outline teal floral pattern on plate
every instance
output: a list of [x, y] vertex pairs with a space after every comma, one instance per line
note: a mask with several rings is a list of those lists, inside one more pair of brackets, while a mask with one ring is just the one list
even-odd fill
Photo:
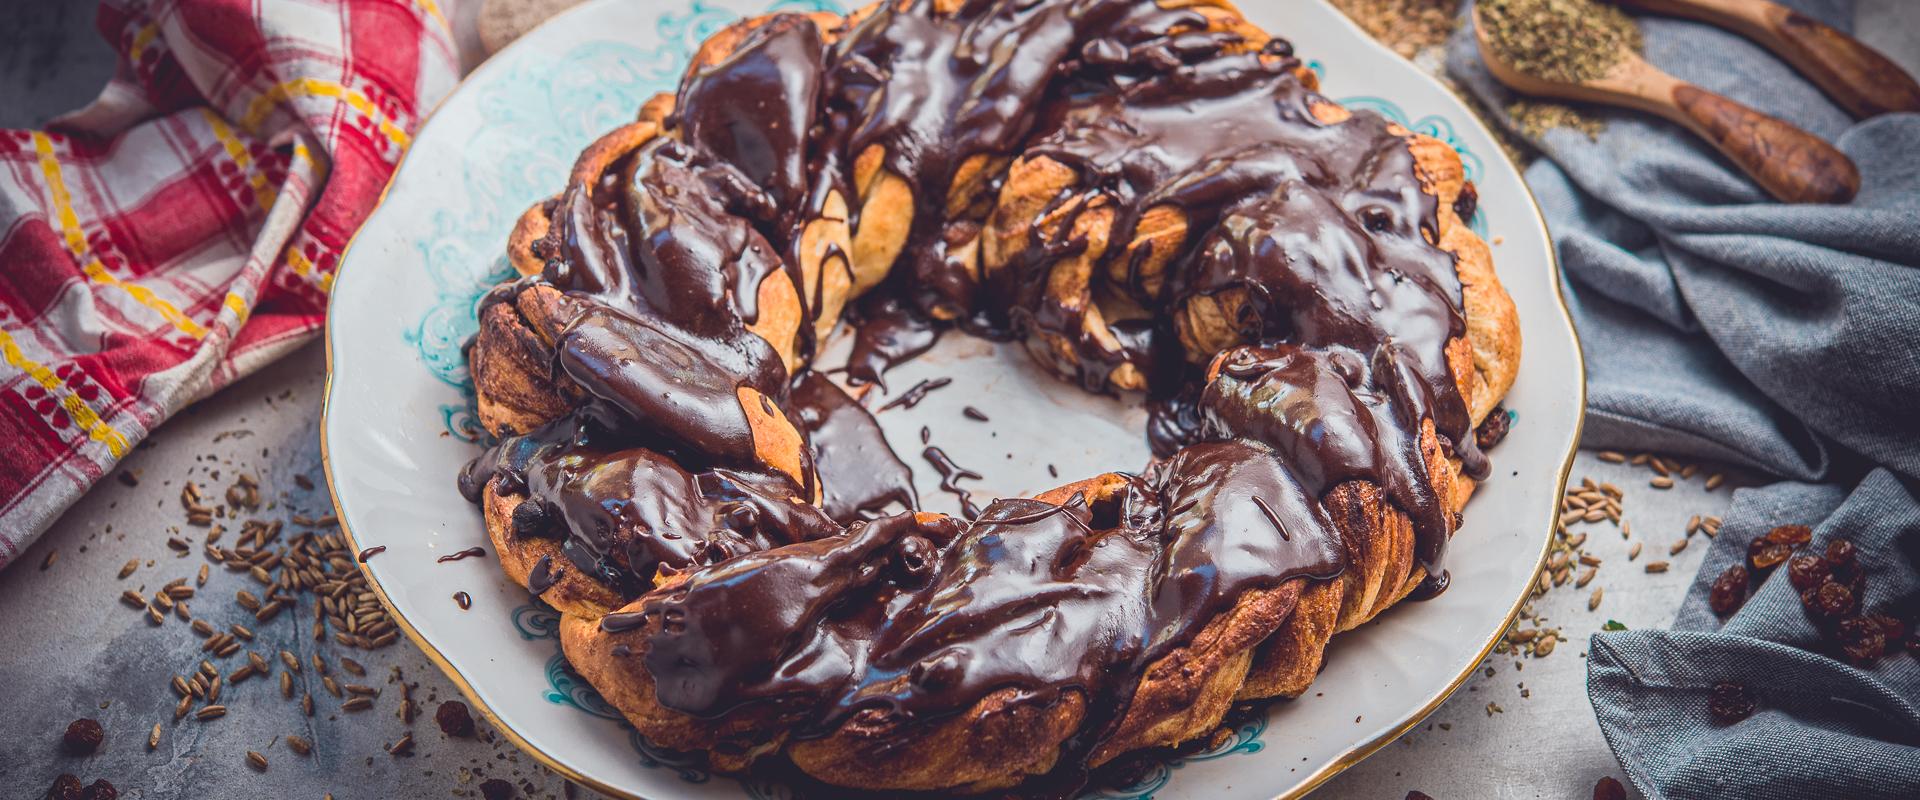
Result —
[[525, 640], [552, 639], [556, 651], [547, 661], [545, 671], [548, 687], [544, 692], [545, 699], [553, 704], [569, 706], [592, 716], [616, 722], [628, 733], [630, 742], [640, 757], [640, 763], [649, 769], [666, 768], [674, 770], [681, 779], [690, 783], [705, 783], [712, 778], [698, 754], [679, 752], [659, 747], [646, 740], [590, 684], [571, 668], [560, 649], [558, 637], [559, 613], [538, 601], [514, 609], [511, 615], [514, 627]]

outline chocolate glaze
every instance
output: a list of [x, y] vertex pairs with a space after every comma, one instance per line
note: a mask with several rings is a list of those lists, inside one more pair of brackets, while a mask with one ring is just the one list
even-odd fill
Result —
[[361, 550], [357, 555], [357, 561], [361, 563], [365, 563], [374, 556], [386, 551], [387, 547], [382, 545], [376, 545]]
[[[478, 503], [489, 490], [514, 502], [511, 536], [558, 540], [565, 561], [541, 556], [528, 582], [537, 597], [573, 567], [637, 602], [600, 620], [618, 658], [641, 658], [665, 707], [705, 719], [770, 713], [765, 735], [827, 736], [850, 722], [868, 732], [909, 731], [1005, 690], [1013, 702], [1049, 705], [1075, 694], [1090, 713], [1060, 758], [1066, 786], [1123, 717], [1141, 672], [1258, 590], [1339, 575], [1347, 550], [1319, 499], [1344, 481], [1369, 480], [1412, 519], [1428, 594], [1446, 583], [1439, 562], [1455, 520], [1433, 492], [1420, 447], [1422, 426], [1476, 478], [1487, 471], [1444, 348], [1465, 331], [1453, 258], [1434, 245], [1439, 210], [1404, 143], [1381, 117], [1364, 112], [1330, 123], [1284, 41], [1247, 53], [1233, 34], [1206, 33], [1199, 13], [1126, 0], [964, 0], [947, 16], [926, 0], [884, 4], [829, 43], [800, 15], [779, 15], [683, 79], [668, 132], [553, 201], [542, 274], [489, 293], [487, 306], [548, 285], [567, 297], [552, 345], [555, 381], [583, 402], [541, 429], [506, 437], [462, 471], [460, 490]], [[977, 477], [933, 446], [922, 451], [972, 521], [882, 510], [918, 506], [907, 470], [864, 407], [819, 374], [789, 368], [758, 334], [760, 286], [783, 271], [801, 291], [800, 357], [807, 359], [823, 302], [800, 268], [799, 233], [836, 191], [859, 213], [853, 166], [868, 151], [914, 190], [907, 244], [882, 285], [849, 310], [859, 321], [847, 380], [878, 385], [887, 369], [930, 348], [945, 327], [1028, 340], [1030, 350], [1093, 390], [1108, 390], [1113, 371], [1131, 364], [1150, 383], [1149, 441], [1165, 460], [1095, 501], [998, 500], [978, 510], [957, 481]], [[972, 245], [993, 206], [1008, 159], [1023, 153], [1064, 163], [1080, 178], [1047, 211], [1064, 213], [1063, 231], [1098, 198], [1117, 218], [1090, 282], [1112, 337], [1095, 336], [1085, 303], [1063, 303], [1046, 290], [1055, 266], [1088, 244], [1041, 229], [1005, 269], [983, 275]], [[807, 439], [801, 476], [778, 475], [761, 463], [742, 390], [757, 391]], [[1210, 381], [1174, 323], [1198, 299], [1228, 300], [1233, 346]], [[1153, 207], [1178, 209], [1189, 230], [1176, 254], [1128, 245]], [[940, 379], [911, 388], [882, 409], [917, 403]], [[1070, 342], [1071, 359], [1040, 346], [1042, 333]]]
[[451, 597], [462, 610], [470, 610], [472, 604], [472, 600], [470, 594], [464, 591], [457, 591]]
[[848, 382], [854, 385], [874, 384], [884, 388], [883, 374], [893, 366], [927, 352], [937, 341], [942, 329], [916, 311], [893, 291], [879, 291], [862, 298], [855, 310], [859, 316], [853, 348], [847, 364]]
[[1250, 437], [1269, 444], [1285, 457], [1309, 492], [1318, 498], [1337, 485], [1354, 480], [1369, 481], [1383, 489], [1394, 506], [1408, 514], [1414, 525], [1417, 559], [1434, 574], [1451, 530], [1451, 513], [1434, 491], [1417, 439], [1395, 419], [1396, 397], [1378, 388], [1371, 372], [1391, 365], [1370, 362], [1359, 353], [1343, 348], [1311, 350], [1291, 344], [1236, 348], [1220, 358], [1218, 378], [1207, 385], [1200, 403], [1204, 435], [1210, 438]]
[[820, 374], [808, 371], [795, 383], [789, 398], [796, 425], [812, 441], [815, 462], [825, 490], [819, 506], [835, 521], [843, 524], [871, 516], [893, 503], [909, 509], [918, 509], [918, 497], [912, 485], [912, 471], [888, 445], [874, 417], [842, 389]]
[[[530, 434], [505, 439], [469, 465], [462, 485], [485, 486], [490, 482], [526, 499], [515, 512], [514, 535], [561, 539], [563, 553], [574, 566], [632, 597], [650, 587], [658, 569], [678, 570], [778, 544], [833, 535], [839, 528], [820, 508], [792, 499], [785, 482], [762, 475], [720, 469], [692, 474], [659, 452], [641, 448], [607, 451], [596, 448], [591, 430], [566, 417]], [[523, 515], [519, 509], [529, 507], [539, 512]]]
[[[870, 731], [908, 726], [962, 711], [992, 692], [1012, 689], [1014, 702], [1052, 705], [1068, 692], [1082, 695], [1096, 718], [1080, 747], [1082, 756], [1110, 732], [1143, 670], [1256, 589], [1275, 587], [1295, 577], [1329, 578], [1344, 567], [1344, 551], [1320, 508], [1272, 452], [1254, 443], [1232, 442], [1194, 446], [1090, 506], [1080, 494], [1062, 506], [1025, 499], [998, 499], [964, 529], [951, 518], [888, 517], [852, 526], [845, 535], [746, 555], [690, 572], [683, 584], [644, 596], [636, 611], [603, 618], [602, 628], [641, 652], [663, 705], [695, 716], [716, 719], [746, 707], [772, 708], [804, 737], [828, 735], [850, 720]], [[765, 615], [739, 615], [740, 608], [765, 608]]]

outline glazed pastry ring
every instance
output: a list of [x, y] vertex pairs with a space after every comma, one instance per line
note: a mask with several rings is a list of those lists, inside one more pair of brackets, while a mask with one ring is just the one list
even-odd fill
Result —
[[[1208, 736], [1236, 703], [1299, 695], [1318, 672], [1327, 641], [1410, 595], [1444, 589], [1443, 551], [1485, 462], [1480, 428], [1513, 381], [1519, 354], [1517, 315], [1468, 219], [1477, 197], [1445, 143], [1324, 99], [1288, 44], [1253, 27], [1225, 2], [1089, 0], [888, 0], [845, 16], [781, 14], [736, 22], [704, 43], [675, 95], [661, 95], [581, 154], [563, 191], [521, 216], [507, 254], [522, 276], [487, 295], [470, 355], [480, 420], [499, 442], [461, 473], [507, 574], [563, 614], [562, 645], [573, 667], [655, 744], [704, 753], [716, 770], [785, 769], [802, 781], [871, 790], [1059, 792], [1124, 754]], [[1147, 392], [1157, 460], [1140, 473], [1111, 472], [956, 517], [919, 512], [908, 474], [860, 400], [814, 369], [815, 347], [846, 317], [858, 318], [849, 381], [859, 394], [946, 329], [1021, 340], [1040, 365], [1089, 391]]]

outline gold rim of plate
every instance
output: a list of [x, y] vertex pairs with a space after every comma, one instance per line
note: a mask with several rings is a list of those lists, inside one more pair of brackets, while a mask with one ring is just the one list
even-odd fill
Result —
[[[1578, 409], [1572, 437], [1557, 477], [1551, 505], [1546, 511], [1545, 532], [1530, 580], [1476, 656], [1445, 688], [1431, 696], [1404, 722], [1370, 740], [1356, 744], [1273, 800], [1291, 800], [1305, 795], [1392, 742], [1425, 719], [1465, 683], [1516, 620], [1546, 562], [1558, 516], [1558, 498], [1564, 494], [1584, 427], [1587, 392], [1583, 348], [1567, 305], [1559, 260], [1537, 200], [1523, 178], [1519, 180], [1541, 236], [1548, 244], [1548, 260], [1558, 313], [1574, 344]], [[458, 688], [464, 697], [490, 724], [518, 748], [545, 767], [578, 784], [623, 800], [651, 799], [585, 775], [531, 744], [481, 699], [476, 688], [415, 627], [390, 598], [367, 564], [356, 562], [369, 585], [403, 632]], [[328, 435], [335, 370], [333, 335], [337, 305], [329, 303], [324, 339], [326, 369], [319, 434], [324, 476], [335, 515], [352, 551], [361, 549], [338, 498]], [[411, 151], [410, 147], [396, 164], [373, 209], [342, 251], [335, 279], [337, 289], [354, 242], [383, 206]], [[1314, 0], [1380, 55], [1405, 62], [1401, 56], [1376, 41], [1349, 18], [1322, 0]], [[441, 107], [470, 81], [497, 63], [491, 56], [462, 79], [428, 113], [415, 135], [416, 142]], [[499, 52], [505, 53], [557, 19], [599, 4], [587, 3], [565, 10], [543, 21]], [[1439, 92], [1455, 95], [1428, 72], [1408, 62], [1410, 67]], [[1497, 142], [1478, 116], [1469, 113], [1470, 125]], [[1522, 172], [1502, 148], [1493, 148], [1518, 177]]]

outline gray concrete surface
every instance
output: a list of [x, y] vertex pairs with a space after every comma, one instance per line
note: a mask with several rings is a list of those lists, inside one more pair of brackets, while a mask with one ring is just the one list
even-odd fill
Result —
[[[298, 478], [321, 487], [317, 432], [323, 365], [319, 347], [309, 347], [182, 414], [129, 456], [125, 467], [141, 476], [137, 487], [112, 479], [93, 490], [0, 579], [0, 797], [35, 797], [61, 772], [114, 781], [124, 797], [157, 800], [213, 798], [308, 798], [477, 797], [481, 779], [499, 777], [519, 785], [523, 797], [568, 797], [560, 780], [483, 728], [479, 739], [448, 739], [429, 717], [438, 700], [459, 697], [445, 678], [406, 642], [369, 654], [311, 642], [302, 613], [258, 626], [256, 649], [319, 653], [334, 665], [343, 653], [367, 665], [366, 683], [382, 689], [374, 710], [343, 714], [308, 668], [297, 692], [312, 692], [322, 708], [311, 719], [260, 678], [224, 691], [232, 713], [218, 721], [173, 723], [168, 676], [191, 671], [202, 656], [197, 639], [177, 618], [157, 627], [115, 599], [126, 588], [149, 590], [175, 577], [191, 577], [203, 559], [175, 556], [164, 542], [180, 519], [178, 494], [185, 479], [225, 487], [235, 470], [251, 471], [281, 513], [321, 515], [329, 508], [322, 489], [304, 489]], [[1626, 559], [1627, 542], [1608, 524], [1594, 526], [1588, 550], [1605, 561], [1593, 586], [1555, 589], [1534, 606], [1570, 639], [1545, 658], [1492, 657], [1459, 692], [1414, 731], [1327, 784], [1323, 796], [1397, 799], [1416, 789], [1439, 799], [1587, 797], [1596, 778], [1619, 772], [1594, 722], [1585, 694], [1584, 638], [1611, 618], [1634, 628], [1666, 624], [1706, 548], [1699, 542], [1669, 559], [1664, 548], [1681, 536], [1689, 516], [1724, 511], [1729, 492], [1705, 493], [1698, 478], [1666, 492], [1648, 488], [1646, 471], [1602, 463], [1582, 452], [1573, 474], [1616, 483], [1627, 491], [1626, 516], [1646, 550], [1635, 563]], [[88, 101], [112, 70], [112, 55], [91, 30], [91, 3], [0, 1], [0, 126], [31, 126]], [[1920, 62], [1920, 32], [1912, 5], [1898, 0], [1868, 0], [1860, 5], [1867, 39], [1910, 67]], [[192, 605], [196, 614], [222, 624], [248, 620], [230, 598], [248, 579], [216, 569]], [[76, 717], [98, 717], [109, 730], [105, 747], [80, 759], [59, 752], [60, 732]], [[427, 714], [407, 726], [396, 714], [400, 682], [408, 683]], [[395, 758], [383, 748], [410, 731], [417, 741], [413, 755]], [[312, 756], [295, 755], [284, 742], [289, 733], [314, 740]], [[1667, 574], [1647, 575], [1641, 565], [1657, 557], [1674, 562]], [[245, 765], [248, 749], [269, 757], [264, 773]], [[149, 752], [146, 732], [162, 722], [161, 744]], [[1606, 589], [1600, 608], [1587, 610], [1592, 587]], [[141, 564], [125, 581], [115, 576], [129, 558]]]

